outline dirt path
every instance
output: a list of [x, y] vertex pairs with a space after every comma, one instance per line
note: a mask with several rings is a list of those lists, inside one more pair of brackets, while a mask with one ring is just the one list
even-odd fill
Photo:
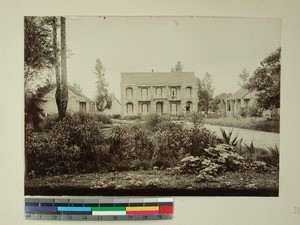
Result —
[[[243, 138], [243, 142], [247, 144], [247, 145], [251, 143], [251, 141], [253, 141], [254, 147], [266, 149], [271, 146], [271, 147], [275, 147], [276, 144], [279, 150], [279, 134], [277, 133], [258, 131], [251, 130], [238, 128], [233, 128], [233, 137], [234, 135], [234, 138], [237, 133], [239, 138]], [[228, 134], [228, 131], [232, 129], [231, 127], [226, 127], [206, 124], [203, 126], [211, 131], [214, 131], [217, 135], [221, 137], [221, 133], [220, 128], [223, 128]]]

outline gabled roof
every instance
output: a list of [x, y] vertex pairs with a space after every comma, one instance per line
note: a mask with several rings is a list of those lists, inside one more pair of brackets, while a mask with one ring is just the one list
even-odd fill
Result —
[[84, 94], [73, 87], [69, 85], [68, 84], [68, 89], [72, 91], [76, 94], [80, 96], [89, 101], [95, 102], [94, 101], [85, 95]]
[[242, 98], [244, 99], [248, 99], [255, 98], [256, 92], [257, 91], [250, 91], [247, 89], [242, 88], [240, 89], [228, 98], [227, 99], [227, 100], [242, 99]]
[[[80, 96], [88, 101], [94, 102], [94, 101], [82, 93], [78, 91], [78, 90], [73, 87], [69, 85], [68, 86], [68, 90], [69, 90], [75, 93], [75, 94]], [[53, 91], [56, 87], [56, 84], [53, 84], [49, 90], [49, 92]]]
[[168, 83], [170, 84], [175, 83], [193, 83], [197, 82], [194, 72], [136, 72], [132, 73], [121, 73], [121, 84], [149, 84], [151, 83], [156, 84], [160, 84], [164, 85]]

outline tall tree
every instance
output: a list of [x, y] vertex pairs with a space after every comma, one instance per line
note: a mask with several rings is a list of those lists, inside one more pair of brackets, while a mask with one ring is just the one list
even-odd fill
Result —
[[42, 105], [44, 101], [43, 97], [50, 86], [49, 77], [46, 77], [46, 83], [42, 81], [45, 77], [45, 71], [49, 71], [55, 66], [53, 51], [54, 53], [53, 45], [51, 23], [51, 17], [24, 17], [24, 83], [25, 105], [25, 123], [28, 125], [32, 125], [36, 130], [43, 119], [43, 110]]
[[52, 36], [51, 21], [51, 17], [24, 17], [24, 86], [26, 91], [29, 87], [28, 86], [28, 82], [37, 79], [41, 78], [43, 70], [48, 70], [54, 67], [55, 64], [54, 59], [54, 53]]
[[67, 73], [67, 56], [66, 37], [66, 19], [65, 17], [61, 17], [61, 111], [59, 115], [59, 116], [61, 119], [65, 117], [67, 108], [68, 100]]
[[97, 111], [103, 112], [107, 107], [107, 109], [111, 108], [112, 102], [112, 100], [109, 94], [107, 89], [108, 85], [106, 81], [105, 80], [105, 69], [102, 64], [101, 60], [97, 58], [95, 66], [95, 73], [97, 77], [96, 86], [96, 105]]
[[254, 72], [254, 74], [250, 77], [248, 82], [246, 83], [245, 88], [252, 90], [257, 90], [257, 103], [260, 108], [264, 109], [268, 109], [272, 110], [280, 107], [280, 73], [281, 67], [280, 62], [281, 48], [279, 48], [268, 56], [261, 62], [261, 66], [257, 68]]
[[176, 66], [171, 68], [171, 72], [183, 72], [183, 66], [181, 62], [179, 61], [177, 61], [176, 65], [174, 65]]
[[249, 74], [245, 68], [243, 70], [239, 75], [238, 85], [241, 87], [244, 87], [248, 80], [249, 76]]
[[62, 109], [61, 104], [62, 106], [61, 86], [61, 82], [60, 65], [60, 61], [58, 55], [59, 50], [57, 40], [57, 33], [58, 25], [57, 18], [55, 17], [52, 18], [53, 37], [54, 60], [55, 66], [56, 87], [55, 100], [56, 98], [56, 106], [57, 104], [59, 118], [62, 118]]
[[212, 102], [213, 98], [214, 89], [212, 86], [212, 82], [211, 75], [208, 73], [206, 73], [204, 78], [202, 79], [204, 80], [198, 79], [197, 78], [198, 84], [198, 99], [199, 99], [198, 103], [198, 107], [200, 111], [205, 111], [205, 112], [207, 115], [212, 106]]

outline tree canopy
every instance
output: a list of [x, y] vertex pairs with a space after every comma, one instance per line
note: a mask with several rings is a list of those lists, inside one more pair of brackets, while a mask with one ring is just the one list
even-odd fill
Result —
[[24, 20], [24, 69], [25, 69], [24, 73], [24, 77], [25, 87], [29, 80], [34, 79], [38, 72], [48, 69], [53, 68], [55, 64], [54, 50], [53, 45], [53, 31], [51, 25], [51, 17], [25, 17]]
[[269, 109], [280, 108], [280, 73], [281, 67], [280, 62], [281, 48], [279, 48], [268, 56], [261, 62], [261, 66], [257, 68], [254, 72], [254, 74], [250, 77], [248, 81], [244, 87], [252, 91], [253, 90], [257, 91], [257, 105], [263, 109]]
[[97, 59], [96, 62], [95, 69], [95, 73], [97, 77], [98, 80], [96, 82], [96, 106], [97, 110], [102, 112], [106, 109], [110, 109], [112, 104], [112, 100], [110, 95], [109, 94], [107, 89], [108, 85], [106, 81], [105, 80], [105, 68], [104, 68], [100, 59]]
[[183, 66], [181, 62], [179, 61], [177, 61], [176, 65], [174, 65], [176, 66], [171, 68], [171, 72], [183, 72]]
[[204, 80], [198, 79], [197, 78], [198, 84], [198, 99], [199, 99], [198, 103], [198, 107], [200, 111], [205, 111], [207, 115], [210, 108], [211, 110], [213, 97], [214, 92], [214, 88], [212, 86], [212, 82], [211, 75], [208, 73], [206, 73], [204, 78], [202, 79]]
[[248, 71], [244, 68], [243, 70], [239, 75], [238, 85], [241, 87], [244, 87], [247, 82], [250, 75], [249, 75]]

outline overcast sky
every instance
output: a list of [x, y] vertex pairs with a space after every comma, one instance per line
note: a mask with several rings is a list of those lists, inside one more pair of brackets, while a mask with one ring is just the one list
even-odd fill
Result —
[[194, 72], [197, 77], [203, 78], [206, 72], [211, 74], [216, 95], [224, 92], [233, 93], [238, 90], [238, 76], [244, 67], [251, 75], [265, 57], [280, 47], [281, 29], [280, 19], [229, 18], [172, 17], [67, 17], [67, 47], [74, 53], [68, 60], [68, 80], [71, 84], [75, 81], [83, 88], [83, 93], [94, 99], [96, 77], [94, 70], [96, 59], [99, 58], [105, 68], [105, 78], [109, 85], [109, 92], [113, 92], [118, 99], [120, 99], [120, 72], [151, 72], [152, 68], [155, 72], [169, 72], [177, 61], [181, 61], [186, 72]]

